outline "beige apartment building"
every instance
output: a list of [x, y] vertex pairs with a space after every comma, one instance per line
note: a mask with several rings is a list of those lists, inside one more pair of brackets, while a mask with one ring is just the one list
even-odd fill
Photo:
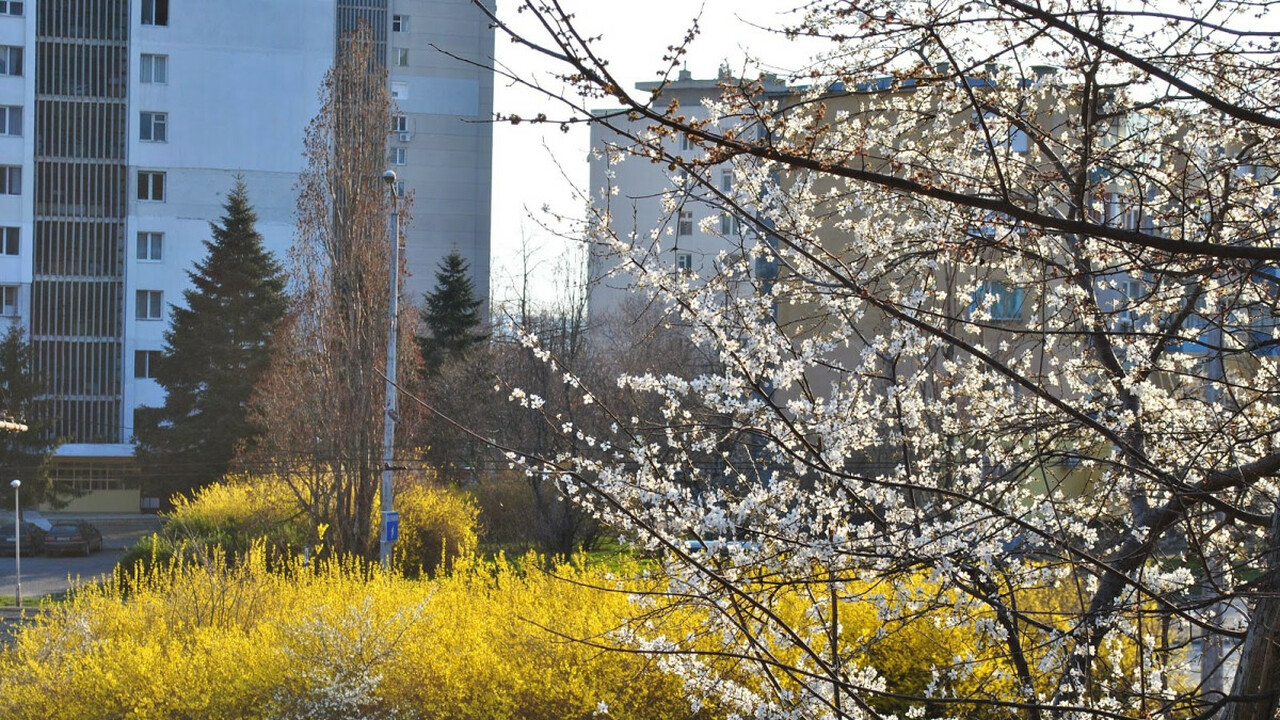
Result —
[[[889, 376], [897, 363], [931, 363], [932, 392], [964, 408], [948, 384], [964, 344], [1052, 390], [1059, 400], [1092, 416], [1104, 412], [1088, 386], [1142, 376], [1174, 396], [1203, 397], [1210, 379], [1275, 371], [1274, 302], [1258, 287], [1213, 308], [1186, 302], [1195, 285], [1152, 275], [1160, 260], [1124, 257], [1070, 232], [1054, 233], [1001, 212], [855, 182], [821, 171], [775, 170], [747, 155], [711, 165], [697, 139], [673, 132], [647, 135], [643, 124], [598, 112], [615, 125], [593, 127], [591, 178], [597, 213], [612, 224], [612, 243], [593, 244], [589, 316], [595, 325], [627, 321], [640, 287], [683, 282], [685, 292], [762, 295], [771, 298], [773, 322], [797, 344], [822, 340], [828, 355], [805, 371], [810, 388]], [[1160, 200], [1146, 179], [1096, 171], [1083, 175], [1078, 193], [1063, 159], [1078, 151], [1080, 118], [1057, 101], [1067, 89], [1052, 68], [1038, 67], [1023, 78], [993, 68], [962, 83], [937, 84], [889, 78], [816, 92], [767, 77], [754, 85], [750, 110], [809, 130], [802, 138], [779, 135], [767, 120], [752, 127], [746, 105], [721, 104], [721, 93], [742, 83], [726, 74], [701, 81], [685, 72], [663, 88], [654, 105], [678, 104], [681, 114], [721, 132], [727, 129], [824, 164], [992, 198], [1003, 187], [1020, 208], [1110, 228], [1176, 236], [1171, 203]], [[1024, 442], [1043, 442], [1038, 465], [1018, 468], [1025, 482], [1075, 495], [1105, 470], [1096, 460], [1113, 451], [1080, 426], [1029, 429]], [[1116, 166], [1153, 131], [1118, 115], [1090, 130], [1097, 167]], [[874, 346], [888, 324], [925, 324], [958, 341], [925, 356], [897, 354]], [[1049, 377], [1086, 354], [1091, 358], [1077, 385], [1060, 387]], [[619, 151], [641, 145], [662, 149], [663, 163]], [[859, 460], [873, 465], [889, 461], [902, 447], [888, 446]], [[938, 158], [960, 157], [965, 167], [929, 167]], [[1256, 181], [1269, 185], [1275, 177], [1245, 165]], [[1191, 159], [1173, 161], [1173, 171], [1189, 172]], [[1034, 264], [1020, 260], [1033, 248], [1042, 249]], [[646, 273], [642, 265], [676, 273]], [[841, 297], [854, 309], [840, 313]], [[957, 453], [970, 441], [956, 437]], [[1160, 368], [1144, 368], [1157, 355]]]

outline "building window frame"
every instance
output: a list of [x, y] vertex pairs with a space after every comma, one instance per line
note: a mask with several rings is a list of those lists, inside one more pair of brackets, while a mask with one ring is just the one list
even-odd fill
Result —
[[392, 15], [392, 32], [397, 33], [404, 33], [409, 31], [409, 16], [402, 14]]
[[155, 26], [160, 27], [169, 25], [169, 0], [142, 0], [141, 5], [141, 24], [145, 26]]
[[157, 364], [161, 357], [162, 352], [158, 350], [135, 350], [134, 355], [134, 377], [138, 379], [156, 379]]
[[162, 171], [139, 170], [137, 174], [137, 189], [136, 196], [139, 201], [154, 202], [165, 202], [166, 194], [166, 173]]
[[[1025, 295], [1023, 288], [1006, 284], [998, 281], [989, 280], [981, 283], [975, 296], [973, 309], [986, 306], [990, 321], [999, 322], [1017, 322], [1023, 320], [1023, 310]], [[987, 297], [992, 297], [993, 301], [987, 306]]]
[[20, 241], [21, 236], [20, 227], [14, 226], [5, 226], [0, 228], [0, 255], [7, 256], [19, 256], [21, 244]]
[[0, 76], [6, 76], [21, 77], [23, 74], [24, 47], [20, 46], [0, 45]]
[[140, 111], [139, 122], [139, 139], [143, 142], [163, 143], [167, 142], [167, 112], [149, 111]]
[[0, 316], [7, 317], [15, 317], [19, 315], [19, 287], [16, 285], [0, 285]]
[[16, 196], [22, 194], [22, 166], [18, 165], [0, 165], [0, 195], [7, 195]]
[[20, 17], [24, 15], [24, 2], [20, 0], [0, 0], [0, 15]]
[[152, 231], [138, 231], [136, 239], [136, 260], [144, 262], [160, 262], [163, 258], [163, 247], [164, 233]]
[[693, 268], [693, 255], [689, 252], [676, 252], [676, 268], [679, 272], [686, 273], [692, 272]]
[[389, 160], [390, 164], [398, 166], [403, 166], [407, 164], [407, 148], [403, 147], [394, 147], [389, 149]]
[[409, 48], [397, 47], [393, 48], [394, 52], [395, 65], [399, 67], [407, 67], [409, 64]]
[[691, 210], [679, 210], [677, 220], [677, 237], [693, 236], [693, 226], [694, 228], [693, 214]]
[[168, 55], [162, 54], [142, 53], [140, 57], [140, 83], [145, 84], [167, 84], [167, 75]]
[[18, 137], [22, 137], [23, 111], [23, 106], [0, 106], [0, 135], [5, 136]]
[[734, 236], [740, 234], [740, 224], [737, 216], [728, 212], [723, 212], [720, 216], [720, 231], [723, 236]]
[[138, 321], [158, 321], [163, 319], [163, 290], [136, 290], [136, 309], [135, 316]]

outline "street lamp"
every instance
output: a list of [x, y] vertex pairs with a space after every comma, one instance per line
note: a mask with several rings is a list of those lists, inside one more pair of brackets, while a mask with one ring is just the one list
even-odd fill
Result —
[[21, 540], [22, 532], [20, 516], [19, 491], [21, 480], [13, 479], [10, 484], [14, 491], [15, 561], [16, 585], [16, 603], [20, 610], [23, 605], [23, 601], [21, 585]]
[[396, 379], [397, 369], [396, 356], [397, 337], [399, 253], [399, 223], [395, 171], [387, 170], [382, 177], [387, 186], [391, 201], [391, 216], [389, 222], [390, 246], [390, 286], [384, 415], [384, 452], [381, 485], [381, 500], [382, 522], [380, 545], [380, 560], [384, 570], [390, 567], [392, 545], [398, 532], [398, 520], [393, 510], [393, 463], [397, 396]]

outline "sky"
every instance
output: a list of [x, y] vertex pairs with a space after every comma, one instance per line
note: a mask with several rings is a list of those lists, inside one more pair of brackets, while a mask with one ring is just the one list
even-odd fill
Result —
[[[583, 35], [601, 35], [597, 51], [609, 60], [611, 70], [628, 85], [656, 79], [668, 46], [679, 43], [699, 13], [701, 32], [686, 57], [685, 67], [696, 78], [714, 78], [722, 62], [737, 70], [749, 55], [761, 57], [764, 70], [781, 72], [803, 65], [804, 51], [763, 27], [781, 27], [788, 18], [778, 12], [788, 4], [758, 0], [707, 0], [702, 4], [688, 0], [562, 0], [562, 5], [576, 16], [576, 24]], [[580, 124], [563, 134], [557, 124], [499, 123], [494, 127], [494, 151], [491, 288], [496, 300], [515, 297], [523, 263], [519, 258], [528, 253], [537, 280], [533, 294], [546, 303], [554, 293], [554, 265], [570, 251], [555, 232], [541, 226], [551, 219], [542, 209], [578, 217], [582, 214], [581, 203], [575, 199], [573, 187], [585, 188], [588, 177], [589, 130]], [[495, 111], [531, 118], [544, 110], [551, 119], [558, 116], [546, 99], [497, 77], [495, 81]], [[546, 74], [550, 62], [517, 47], [499, 33], [496, 51], [496, 64]], [[499, 16], [507, 22], [528, 22], [528, 14], [514, 12], [517, 0], [499, 0]]]

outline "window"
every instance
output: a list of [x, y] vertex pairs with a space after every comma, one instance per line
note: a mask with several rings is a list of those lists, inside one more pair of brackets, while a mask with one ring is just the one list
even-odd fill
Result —
[[[1009, 122], [999, 114], [991, 112], [985, 112], [982, 117], [982, 121], [990, 135], [992, 143], [998, 148], [1006, 147], [1017, 153], [1026, 153], [1029, 149], [1028, 137], [1025, 132], [1016, 125]], [[983, 134], [983, 129], [979, 126], [978, 130], [979, 134]], [[980, 149], [985, 149], [985, 141]]]
[[165, 198], [165, 173], [153, 171], [138, 171], [137, 200], [162, 202]]
[[137, 290], [136, 295], [136, 317], [140, 320], [162, 320], [163, 308], [163, 292], [156, 290]]
[[692, 253], [677, 253], [676, 258], [676, 265], [678, 271], [685, 272], [691, 272], [693, 266]]
[[134, 378], [157, 378], [156, 371], [161, 355], [161, 351], [151, 350], [136, 350], [134, 356]]
[[405, 67], [409, 65], [409, 48], [394, 48], [395, 52], [395, 65], [402, 67]]
[[736, 235], [739, 231], [739, 225], [737, 217], [727, 212], [720, 215], [720, 233], [723, 235]]
[[137, 241], [136, 256], [138, 260], [145, 261], [159, 261], [162, 259], [163, 247], [163, 233], [157, 232], [139, 232], [137, 235]]
[[0, 230], [0, 254], [8, 256], [17, 256], [20, 252], [20, 228], [16, 227], [2, 227]]
[[693, 233], [693, 224], [692, 211], [683, 210], [679, 212], [677, 231], [677, 236], [691, 236]]
[[405, 197], [406, 191], [406, 186], [405, 181], [397, 181], [395, 184], [395, 188], [396, 196], [401, 198]]
[[151, 142], [167, 142], [167, 113], [143, 111], [140, 116], [140, 140]]
[[0, 195], [20, 195], [22, 186], [22, 168], [19, 166], [0, 166]]
[[733, 187], [733, 171], [728, 169], [721, 171], [721, 178], [720, 189], [724, 192], [730, 192]]
[[1117, 282], [1117, 288], [1120, 292], [1121, 296], [1117, 304], [1119, 308], [1116, 314], [1117, 330], [1121, 332], [1129, 332], [1133, 330], [1138, 319], [1135, 310], [1141, 303], [1145, 293], [1143, 282], [1135, 278], [1123, 278]]
[[391, 91], [390, 91], [392, 99], [399, 100], [403, 100], [408, 99], [408, 84], [405, 82], [391, 82]]
[[397, 33], [408, 32], [409, 24], [409, 17], [406, 15], [392, 15], [392, 31]]
[[975, 308], [980, 307], [987, 308], [989, 302], [989, 316], [992, 321], [1014, 321], [1022, 319], [1022, 309], [1024, 294], [1022, 288], [1010, 287], [995, 281], [985, 281], [980, 287], [974, 301]]
[[168, 26], [169, 12], [169, 0], [142, 0], [142, 13], [141, 22], [144, 25], [163, 26]]
[[0, 75], [19, 76], [23, 75], [23, 48], [16, 46], [0, 46]]
[[690, 150], [692, 146], [690, 136], [687, 134], [682, 134], [680, 137], [680, 150]]
[[0, 15], [4, 15], [19, 16], [23, 15], [24, 9], [24, 2], [16, 0], [0, 0]]
[[0, 135], [17, 136], [22, 136], [22, 107], [18, 106], [0, 106]]
[[149, 54], [143, 53], [140, 59], [140, 82], [146, 84], [167, 84], [167, 55]]
[[408, 119], [406, 115], [398, 114], [392, 117], [392, 131], [398, 133], [408, 132]]
[[390, 149], [389, 160], [391, 164], [401, 166], [406, 164], [407, 158], [407, 148], [399, 147]]
[[18, 287], [15, 285], [5, 285], [0, 287], [0, 316], [12, 317], [18, 315]]

